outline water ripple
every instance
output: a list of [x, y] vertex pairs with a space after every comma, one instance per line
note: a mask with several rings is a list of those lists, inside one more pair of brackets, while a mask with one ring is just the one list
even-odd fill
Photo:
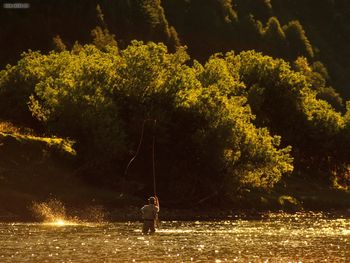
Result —
[[10, 224], [0, 223], [0, 262], [146, 262], [350, 262], [350, 249], [349, 245], [350, 235], [350, 219], [328, 219], [321, 216], [299, 216], [273, 215], [262, 220], [246, 220], [203, 222], [187, 222], [173, 221], [163, 222], [156, 234], [150, 236], [141, 234], [141, 222], [91, 224], [77, 224], [56, 226], [45, 224]]

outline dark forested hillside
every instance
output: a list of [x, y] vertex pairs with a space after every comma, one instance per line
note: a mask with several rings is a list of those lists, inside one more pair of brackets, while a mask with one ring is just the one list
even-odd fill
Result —
[[[72, 46], [75, 42], [86, 43], [92, 39], [91, 30], [98, 26], [107, 28], [123, 48], [133, 39], [164, 42], [172, 50], [181, 43], [188, 46], [191, 56], [204, 62], [212, 53], [233, 50], [238, 51], [254, 49], [276, 57], [280, 57], [292, 62], [299, 56], [306, 56], [311, 62], [320, 61], [327, 67], [329, 74], [328, 85], [330, 84], [346, 98], [350, 97], [350, 88], [347, 80], [350, 69], [350, 55], [347, 46], [350, 28], [350, 2], [345, 0], [327, 0], [319, 2], [315, 0], [299, 1], [269, 0], [176, 0], [140, 0], [130, 1], [126, 0], [114, 1], [109, 0], [71, 1], [52, 1], [30, 0], [30, 9], [1, 9], [0, 20], [2, 26], [0, 30], [1, 48], [0, 60], [0, 65], [16, 62], [20, 53], [29, 49], [47, 51], [53, 48], [53, 38], [59, 35], [67, 46]], [[98, 3], [102, 14], [95, 10]]]
[[319, 1], [315, 0], [299, 1], [292, 1], [274, 0], [273, 3], [275, 13], [282, 22], [286, 23], [291, 20], [299, 20], [312, 43], [315, 52], [318, 57], [327, 67], [331, 78], [331, 82], [342, 95], [348, 100], [350, 93], [349, 75], [350, 69], [350, 50], [347, 43], [350, 41], [350, 2], [345, 0], [331, 0]]
[[[57, 35], [61, 37], [65, 46], [72, 47], [76, 41], [83, 44], [91, 41], [92, 37], [91, 32], [95, 27], [108, 28], [111, 33], [116, 35], [116, 38], [121, 46], [124, 46], [134, 39], [138, 39], [148, 41], [161, 41], [173, 48], [178, 45], [178, 41], [175, 29], [170, 27], [167, 21], [159, 1], [148, 0], [122, 1], [112, 1], [106, 0], [102, 1], [94, 0], [87, 1], [79, 0], [73, 2], [64, 0], [54, 1], [36, 0], [34, 1], [26, 1], [31, 4], [29, 9], [0, 9], [0, 21], [2, 25], [0, 30], [1, 48], [7, 52], [0, 52], [0, 62], [3, 67], [7, 63], [15, 62], [21, 53], [29, 49], [47, 51], [52, 50], [54, 46], [53, 39]], [[99, 9], [96, 5], [100, 5]]]

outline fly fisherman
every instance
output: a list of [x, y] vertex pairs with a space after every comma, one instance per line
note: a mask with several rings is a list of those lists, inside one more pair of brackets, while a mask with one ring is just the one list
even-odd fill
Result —
[[158, 217], [159, 207], [159, 202], [157, 196], [153, 197], [150, 197], [148, 200], [149, 204], [142, 207], [141, 210], [143, 221], [143, 226], [142, 230], [143, 234], [147, 234], [148, 232], [152, 235], [155, 231], [155, 229], [156, 221]]

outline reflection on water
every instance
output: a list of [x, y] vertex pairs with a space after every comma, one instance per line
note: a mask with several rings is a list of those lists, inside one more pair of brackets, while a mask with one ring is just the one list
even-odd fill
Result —
[[141, 234], [141, 222], [92, 224], [30, 224], [18, 223], [10, 224], [0, 223], [0, 262], [217, 262], [342, 262], [350, 262], [350, 219], [339, 218], [335, 219], [326, 218], [320, 214], [312, 215], [274, 215], [258, 221], [247, 221], [243, 220], [208, 222], [183, 222], [177, 221], [163, 222], [160, 228], [155, 235], [145, 236]]

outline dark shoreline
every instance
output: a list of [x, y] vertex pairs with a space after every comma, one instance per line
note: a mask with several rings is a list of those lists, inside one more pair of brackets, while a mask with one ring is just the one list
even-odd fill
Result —
[[[332, 219], [333, 218], [350, 218], [350, 209], [332, 210], [302, 210], [298, 211], [276, 210], [257, 210], [253, 209], [241, 210], [217, 210], [213, 209], [209, 210], [200, 210], [196, 211], [184, 209], [161, 209], [159, 216], [160, 220], [167, 221], [209, 221], [232, 220], [261, 220], [265, 219], [272, 218], [271, 215], [275, 216], [294, 215], [298, 215], [310, 217], [317, 216], [321, 216], [324, 218]], [[122, 221], [141, 221], [140, 216], [136, 215], [120, 215], [122, 214], [116, 215], [113, 212], [110, 216], [110, 220], [113, 222]]]
[[[244, 220], [259, 220], [270, 219], [276, 217], [291, 216], [314, 217], [318, 216], [327, 219], [350, 218], [350, 209], [343, 209], [313, 210], [289, 211], [279, 210], [274, 211], [270, 210], [264, 210], [258, 211], [254, 209], [240, 210], [217, 210], [213, 209], [197, 210], [197, 211], [186, 209], [176, 209], [162, 208], [158, 218], [162, 221], [201, 221]], [[141, 217], [138, 213], [138, 207], [131, 207], [127, 209], [116, 209], [111, 211], [107, 211], [102, 221], [103, 222], [133, 222], [142, 221]], [[0, 223], [28, 223], [43, 222], [31, 214], [27, 213], [22, 215], [18, 215], [8, 212], [5, 214], [0, 215]], [[95, 220], [90, 220], [79, 216], [79, 212], [73, 214], [67, 213], [67, 218], [73, 218], [79, 221], [86, 222], [99, 222]]]

